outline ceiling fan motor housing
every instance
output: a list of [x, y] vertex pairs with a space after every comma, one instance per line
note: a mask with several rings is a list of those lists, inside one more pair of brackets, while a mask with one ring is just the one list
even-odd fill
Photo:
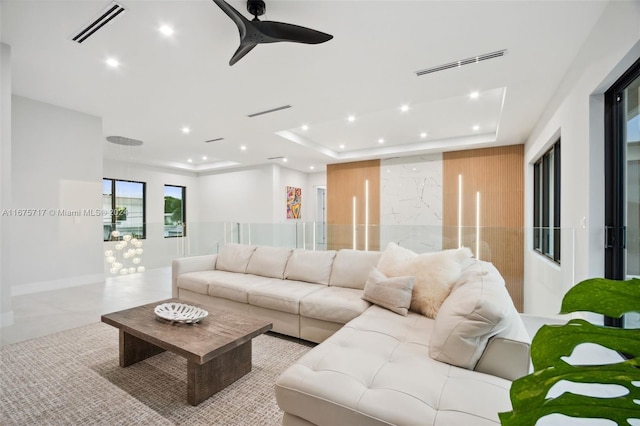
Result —
[[265, 13], [266, 7], [265, 2], [262, 0], [248, 0], [247, 3], [247, 9], [249, 13], [256, 17], [263, 15]]

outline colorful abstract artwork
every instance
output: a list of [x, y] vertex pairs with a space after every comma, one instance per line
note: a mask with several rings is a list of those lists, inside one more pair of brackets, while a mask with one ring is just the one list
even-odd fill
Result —
[[286, 188], [286, 215], [287, 219], [301, 219], [301, 188], [288, 186]]

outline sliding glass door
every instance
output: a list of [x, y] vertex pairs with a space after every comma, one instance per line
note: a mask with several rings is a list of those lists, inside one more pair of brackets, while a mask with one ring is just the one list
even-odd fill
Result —
[[[605, 238], [605, 277], [618, 280], [640, 277], [640, 59], [605, 93], [606, 116], [605, 121], [606, 130], [605, 147]], [[640, 328], [640, 315], [632, 314], [620, 319], [605, 318], [606, 324], [628, 328]]]

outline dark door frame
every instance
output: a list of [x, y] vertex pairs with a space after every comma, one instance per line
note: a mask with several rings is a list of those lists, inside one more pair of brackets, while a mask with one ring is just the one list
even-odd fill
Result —
[[[640, 76], [640, 57], [605, 93], [605, 252], [605, 278], [620, 280], [626, 279], [625, 260], [626, 237], [625, 220], [625, 179], [626, 143], [623, 139], [624, 131], [624, 91], [634, 80]], [[605, 325], [623, 327], [623, 319], [605, 317]]]

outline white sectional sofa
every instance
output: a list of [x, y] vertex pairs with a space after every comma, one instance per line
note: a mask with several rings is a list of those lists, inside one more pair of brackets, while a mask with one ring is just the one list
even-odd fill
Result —
[[[363, 300], [364, 289], [371, 285], [371, 273], [381, 262], [382, 253], [350, 250], [330, 251], [311, 251], [229, 244], [219, 254], [178, 259], [172, 265], [173, 296], [211, 307], [230, 310], [266, 319], [274, 323], [273, 331], [319, 343], [278, 378], [275, 385], [277, 402], [284, 412], [284, 425], [466, 425], [499, 424], [498, 412], [510, 410], [509, 390], [511, 381], [529, 372], [529, 336], [505, 288], [503, 279], [492, 264], [471, 259], [462, 260], [455, 280], [434, 319], [411, 311], [405, 316], [394, 312], [396, 300], [387, 309]], [[433, 256], [431, 265], [450, 265]]]

